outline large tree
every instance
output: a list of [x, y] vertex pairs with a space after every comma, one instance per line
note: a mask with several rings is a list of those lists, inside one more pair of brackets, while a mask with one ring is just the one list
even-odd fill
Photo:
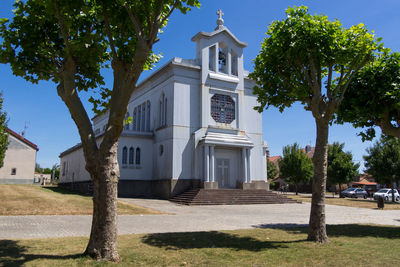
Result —
[[[379, 184], [390, 184], [390, 187], [393, 189], [393, 185], [396, 180], [400, 180], [400, 142], [398, 138], [382, 136], [380, 140], [376, 142], [373, 146], [367, 149], [367, 154], [364, 158], [365, 162], [365, 167], [367, 168], [367, 172], [373, 176]], [[394, 193], [394, 189], [392, 192], [392, 201], [395, 202]]]
[[327, 178], [330, 183], [335, 185], [338, 184], [339, 186], [339, 190], [341, 193], [341, 185], [351, 182], [353, 179], [359, 175], [358, 170], [361, 164], [357, 163], [357, 164], [353, 162], [353, 157], [351, 152], [346, 152], [343, 150], [344, 146], [344, 143], [333, 142], [333, 144], [328, 146], [328, 163]]
[[0, 95], [0, 168], [3, 167], [5, 154], [8, 146], [8, 141], [7, 122], [7, 114], [3, 109], [3, 97], [1, 92]]
[[283, 148], [283, 158], [279, 162], [279, 169], [281, 178], [287, 181], [295, 186], [296, 195], [298, 195], [298, 185], [301, 183], [305, 183], [310, 181], [313, 176], [313, 164], [311, 159], [307, 157], [306, 153], [301, 149], [297, 143], [292, 144], [294, 145], [288, 145]]
[[352, 123], [354, 127], [367, 128], [360, 134], [364, 140], [370, 140], [375, 137], [375, 131], [374, 126], [379, 126], [384, 134], [400, 138], [400, 54], [396, 52], [392, 54], [385, 50], [383, 53], [359, 72], [351, 82], [345, 98], [338, 112], [338, 122], [348, 122]]
[[272, 162], [268, 160], [267, 161], [267, 175], [268, 179], [272, 180], [274, 178], [278, 175], [279, 172], [277, 166]]
[[316, 125], [316, 146], [313, 159], [314, 169], [312, 203], [311, 208], [308, 239], [320, 242], [328, 242], [325, 220], [325, 201], [327, 169], [328, 134], [332, 119], [344, 97], [349, 84], [358, 71], [373, 58], [373, 53], [378, 47], [377, 41], [362, 23], [348, 29], [343, 27], [338, 20], [329, 21], [327, 17], [322, 15], [310, 15], [306, 6], [294, 8], [288, 8], [286, 12], [287, 17], [280, 21], [273, 21], [267, 30], [267, 35], [262, 44], [261, 50], [255, 60], [255, 68], [251, 77], [258, 82], [254, 90], [260, 104], [257, 108], [259, 112], [271, 106], [277, 107], [281, 112], [295, 102], [301, 102], [306, 110], [312, 112]]
[[[149, 68], [158, 58], [152, 52], [153, 45], [158, 39], [158, 35], [166, 24], [169, 17], [175, 8], [185, 14], [192, 6], [199, 6], [198, 0], [149, 0], [145, 1], [125, 0], [29, 0], [15, 2], [14, 16], [11, 21], [1, 18], [0, 35], [3, 40], [0, 49], [0, 61], [11, 65], [14, 75], [20, 76], [33, 84], [41, 80], [51, 80], [56, 84], [57, 92], [67, 107], [78, 129], [86, 162], [85, 166], [93, 182], [93, 216], [90, 238], [85, 253], [97, 259], [120, 261], [117, 249], [117, 186], [120, 174], [117, 158], [118, 139], [122, 131], [128, 102], [142, 71]], [[94, 110], [98, 113], [107, 111], [108, 121], [106, 131], [98, 145], [89, 116], [80, 97], [80, 91], [89, 91], [92, 96], [90, 100], [94, 106]], [[110, 89], [106, 87], [100, 70], [110, 64], [113, 72], [113, 83]]]

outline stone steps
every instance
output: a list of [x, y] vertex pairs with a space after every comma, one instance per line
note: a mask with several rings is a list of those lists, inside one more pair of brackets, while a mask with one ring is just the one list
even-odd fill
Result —
[[302, 203], [295, 200], [286, 197], [286, 196], [277, 194], [270, 191], [264, 190], [253, 190], [231, 189], [191, 189], [181, 194], [170, 199], [170, 201], [180, 204], [185, 205], [235, 205], [258, 204], [271, 204], [294, 203]]

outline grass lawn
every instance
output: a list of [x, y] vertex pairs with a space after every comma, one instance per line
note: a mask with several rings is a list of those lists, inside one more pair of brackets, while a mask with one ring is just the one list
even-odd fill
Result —
[[[339, 198], [337, 197], [333, 198], [328, 192], [325, 201], [326, 204], [335, 205], [354, 207], [365, 208], [377, 209], [377, 202], [374, 200], [357, 198], [359, 199], [351, 198]], [[297, 195], [287, 194], [284, 196], [304, 202], [311, 202], [311, 195], [303, 195], [301, 194]], [[400, 203], [385, 202], [384, 209], [391, 210], [400, 210]]]
[[[80, 195], [74, 192], [61, 188], [48, 186], [49, 187], [43, 187], [31, 185], [0, 185], [0, 215], [71, 215], [92, 214], [92, 200], [91, 196]], [[118, 206], [118, 214], [160, 214], [160, 212], [131, 204], [119, 201]]]
[[[119, 237], [119, 252], [122, 258], [120, 266], [399, 266], [400, 240], [400, 233], [399, 228], [382, 226], [366, 225], [338, 225], [327, 227], [330, 243], [322, 245], [306, 241], [308, 228], [304, 227], [283, 229], [254, 229], [233, 231], [155, 234], [141, 235], [124, 235]], [[114, 264], [102, 262], [96, 262], [80, 255], [85, 248], [87, 238], [75, 238], [16, 240], [0, 240], [0, 265], [11, 266], [107, 266]]]

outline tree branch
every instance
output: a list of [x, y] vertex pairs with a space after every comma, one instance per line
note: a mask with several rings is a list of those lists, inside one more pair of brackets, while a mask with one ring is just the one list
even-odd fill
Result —
[[176, 5], [177, 5], [179, 1], [177, 0], [175, 0], [175, 1], [172, 7], [169, 12], [163, 19], [160, 24], [160, 26], [164, 24], [164, 23], [170, 16], [176, 7]]
[[398, 127], [393, 126], [393, 125], [391, 122], [391, 117], [388, 109], [385, 109], [384, 113], [383, 114], [383, 118], [376, 122], [378, 123], [376, 123], [381, 129], [384, 134], [392, 136], [399, 138], [400, 138], [400, 128]]
[[162, 24], [159, 24], [159, 21], [161, 17], [163, 4], [164, 4], [163, 0], [159, 0], [158, 3], [157, 7], [153, 15], [153, 19], [149, 22], [150, 32], [149, 30], [148, 43], [150, 44], [154, 43], [154, 41], [156, 38], [157, 33]]
[[131, 21], [132, 22], [136, 32], [140, 38], [143, 34], [142, 29], [142, 27], [140, 23], [137, 19], [133, 12], [130, 9], [127, 4], [125, 4], [125, 8]]
[[98, 150], [95, 138], [93, 131], [92, 125], [85, 109], [78, 95], [76, 88], [75, 80], [76, 68], [75, 64], [69, 56], [65, 62], [61, 74], [63, 77], [62, 81], [57, 87], [57, 92], [58, 94], [66, 105], [70, 112], [71, 116], [78, 128], [82, 143], [85, 149], [83, 149], [86, 159], [92, 159], [86, 162], [86, 169], [96, 168], [96, 164], [95, 155]]
[[332, 97], [331, 88], [332, 76], [333, 72], [331, 64], [328, 68], [328, 76], [327, 87], [327, 91], [328, 99], [331, 99]]
[[62, 18], [61, 13], [60, 15], [60, 10], [58, 2], [56, 0], [55, 5], [56, 9], [56, 13], [60, 28], [62, 36], [63, 39], [66, 45], [67, 51], [70, 56], [72, 56], [71, 51], [71, 47], [67, 33], [67, 30], [63, 19]]
[[118, 58], [114, 41], [112, 36], [109, 19], [108, 14], [105, 7], [103, 5], [103, 13], [105, 24], [106, 34], [109, 40], [111, 49], [114, 59], [118, 59]]

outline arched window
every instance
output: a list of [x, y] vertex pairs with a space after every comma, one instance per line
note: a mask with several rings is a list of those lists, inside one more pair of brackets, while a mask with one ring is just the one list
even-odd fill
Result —
[[144, 132], [146, 128], [145, 129], [146, 125], [146, 106], [144, 102], [141, 106], [142, 106], [142, 118], [141, 131], [143, 131]]
[[162, 120], [163, 112], [162, 97], [159, 102], [159, 127], [161, 127], [163, 125]]
[[127, 123], [127, 119], [128, 119], [130, 115], [128, 111], [126, 114], [124, 124], [125, 122], [125, 130], [129, 130], [129, 123]]
[[133, 114], [133, 124], [132, 128], [133, 130], [137, 130], [137, 109], [135, 106]]
[[129, 165], [133, 165], [134, 163], [134, 148], [132, 147], [130, 147], [129, 152]]
[[147, 101], [147, 114], [146, 127], [146, 131], [149, 132], [150, 132], [150, 101]]
[[136, 148], [136, 163], [135, 161], [136, 165], [140, 165], [141, 158], [139, 157], [141, 156], [140, 153], [140, 151], [141, 153], [140, 148]]
[[165, 125], [165, 119], [164, 121], [165, 117], [164, 115], [165, 109], [165, 97], [164, 93], [162, 93], [160, 98], [159, 105], [159, 127], [161, 127]]
[[141, 117], [141, 107], [140, 105], [136, 108], [138, 108], [137, 121], [137, 125], [136, 130], [139, 131], [140, 131], [141, 127], [141, 122], [142, 124]]
[[167, 124], [167, 98], [165, 98], [164, 101], [164, 124], [162, 125], [166, 126]]
[[122, 152], [122, 164], [125, 165], [127, 164], [127, 148], [128, 147], [124, 146]]

